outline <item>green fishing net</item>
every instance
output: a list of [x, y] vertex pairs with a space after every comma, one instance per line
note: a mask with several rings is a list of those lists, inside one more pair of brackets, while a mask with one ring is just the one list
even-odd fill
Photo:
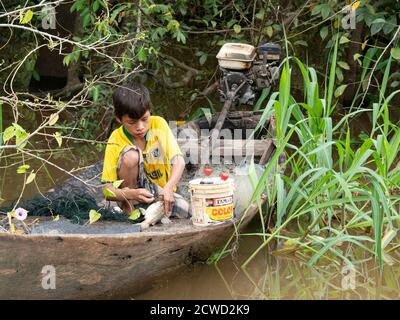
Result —
[[[95, 210], [101, 214], [101, 220], [113, 221], [136, 222], [128, 219], [129, 215], [114, 212], [110, 206], [99, 206], [94, 197], [84, 193], [83, 194], [71, 193], [61, 196], [54, 196], [48, 197], [38, 196], [30, 200], [23, 202], [17, 206], [28, 210], [30, 216], [62, 216], [68, 219], [72, 222], [82, 224], [89, 220], [89, 214], [90, 210]], [[5, 207], [0, 207], [0, 212], [4, 213], [9, 212], [13, 209], [14, 205], [12, 205]]]

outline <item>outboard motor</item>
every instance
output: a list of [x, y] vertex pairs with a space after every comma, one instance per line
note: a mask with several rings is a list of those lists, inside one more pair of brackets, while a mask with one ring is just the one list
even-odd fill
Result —
[[279, 77], [278, 70], [281, 57], [281, 48], [278, 44], [268, 43], [260, 45], [257, 49], [252, 45], [237, 43], [226, 43], [221, 48], [217, 56], [221, 73], [220, 82], [221, 101], [225, 101], [231, 98], [229, 93], [235, 92], [234, 100], [240, 104], [244, 104], [253, 105], [262, 89], [275, 84]]

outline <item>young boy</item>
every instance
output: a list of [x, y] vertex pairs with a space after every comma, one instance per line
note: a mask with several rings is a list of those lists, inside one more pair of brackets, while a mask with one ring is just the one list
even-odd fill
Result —
[[[176, 187], [183, 174], [185, 163], [182, 153], [167, 123], [161, 116], [151, 116], [151, 103], [149, 93], [145, 86], [135, 83], [118, 88], [113, 95], [113, 101], [116, 119], [122, 125], [112, 132], [106, 148], [102, 176], [102, 182], [106, 184], [103, 186], [114, 193], [115, 197], [107, 197], [107, 200], [119, 201], [121, 207], [126, 214], [131, 214], [137, 204], [150, 204], [160, 197], [164, 200], [166, 216], [189, 217], [189, 205], [183, 197], [175, 193]], [[124, 180], [119, 188], [115, 188], [112, 183], [117, 180]]]

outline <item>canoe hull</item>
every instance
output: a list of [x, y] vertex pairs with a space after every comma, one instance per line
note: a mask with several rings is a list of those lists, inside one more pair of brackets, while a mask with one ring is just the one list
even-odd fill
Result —
[[[223, 246], [233, 231], [233, 223], [226, 223], [208, 227], [191, 227], [173, 234], [166, 232], [153, 232], [113, 235], [38, 235], [16, 236], [0, 233], [0, 299], [85, 299], [129, 297], [149, 289], [159, 281], [196, 261], [207, 259], [210, 254], [218, 248]], [[42, 269], [46, 266], [53, 266], [55, 273], [55, 289], [43, 289], [54, 283], [49, 279], [52, 275], [52, 269]], [[247, 224], [257, 211], [257, 207], [253, 207], [248, 213], [248, 218], [241, 224], [241, 228]]]

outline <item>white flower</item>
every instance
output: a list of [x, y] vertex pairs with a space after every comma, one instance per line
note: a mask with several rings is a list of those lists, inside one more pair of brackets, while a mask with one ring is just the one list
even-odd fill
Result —
[[17, 208], [15, 211], [15, 215], [16, 219], [22, 221], [26, 219], [27, 217], [28, 211], [22, 208]]

